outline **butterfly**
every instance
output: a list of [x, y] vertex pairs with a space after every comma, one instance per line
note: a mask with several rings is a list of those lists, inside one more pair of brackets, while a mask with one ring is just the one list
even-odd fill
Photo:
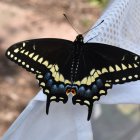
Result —
[[86, 105], [88, 108], [88, 115], [87, 120], [90, 120], [91, 115], [94, 102], [99, 100], [102, 95], [107, 95], [107, 90], [112, 88], [113, 85], [117, 84], [121, 84], [132, 81], [140, 80], [140, 56], [129, 51], [113, 46], [105, 44], [95, 43], [89, 43], [91, 42], [84, 43], [82, 34], [79, 34], [76, 38], [74, 42], [68, 40], [53, 38], [44, 38], [28, 40], [17, 43], [13, 45], [6, 51], [6, 55], [8, 58], [24, 68], [28, 71], [36, 75], [36, 78], [39, 82], [39, 86], [42, 87], [43, 91], [47, 96], [46, 108], [46, 112], [48, 115], [50, 104], [53, 101], [66, 103], [68, 100], [68, 95], [70, 94], [73, 96], [72, 99], [73, 104], [79, 103], [81, 105]]

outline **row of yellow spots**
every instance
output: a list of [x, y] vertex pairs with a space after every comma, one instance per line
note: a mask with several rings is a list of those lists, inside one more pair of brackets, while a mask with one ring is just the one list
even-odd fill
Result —
[[[114, 68], [111, 66], [110, 65], [108, 69], [104, 67], [104, 68], [101, 69], [103, 70], [96, 70], [95, 72], [95, 69], [91, 70], [90, 75], [91, 76], [85, 77], [80, 81], [77, 81], [73, 83], [79, 85], [84, 84], [91, 85], [91, 83], [95, 82], [95, 79], [100, 75], [105, 73], [118, 71], [125, 70], [128, 68], [133, 68], [133, 67], [137, 68], [138, 66], [137, 64], [133, 64], [133, 66], [129, 64], [128, 63], [128, 67], [123, 64], [122, 63], [120, 68], [118, 65], [115, 65], [115, 68]], [[39, 55], [35, 55], [34, 57], [34, 53], [30, 53], [29, 55], [29, 51], [22, 50], [21, 52], [20, 50], [20, 53], [23, 53], [31, 58], [35, 61], [37, 61], [42, 64], [45, 65], [52, 73], [53, 78], [54, 76], [55, 81], [58, 81], [65, 82], [65, 84], [69, 84], [72, 83], [68, 80], [65, 80], [63, 76], [63, 75], [58, 72], [59, 69], [57, 65], [56, 64], [52, 65], [51, 63], [50, 66], [47, 60], [45, 61], [44, 62], [43, 57], [39, 58]], [[14, 50], [15, 53], [19, 52], [19, 48], [18, 50], [18, 48]], [[115, 82], [119, 82], [119, 79], [116, 79]], [[22, 62], [22, 65], [25, 65], [25, 62]], [[23, 43], [23, 48], [25, 45], [25, 43]], [[13, 58], [16, 60], [17, 60], [17, 57]], [[130, 76], [127, 78], [132, 79]], [[19, 63], [22, 60], [18, 60]], [[124, 78], [121, 80], [125, 80], [125, 76]], [[29, 66], [27, 65], [26, 67], [28, 68]], [[14, 57], [12, 54], [11, 57]], [[137, 59], [137, 57], [134, 58]]]
[[136, 68], [139, 66], [137, 64], [133, 64], [133, 66], [129, 64], [128, 63], [128, 68], [123, 64], [122, 63], [120, 68], [118, 65], [115, 65], [115, 68], [114, 68], [111, 66], [108, 67], [108, 69], [104, 67], [104, 68], [101, 69], [103, 70], [98, 70], [92, 69], [90, 72], [90, 76], [86, 77], [84, 77], [81, 81], [77, 81], [73, 83], [79, 85], [81, 84], [84, 84], [91, 85], [91, 83], [95, 82], [96, 78], [97, 78], [102, 74], [112, 72], [118, 71], [125, 70], [129, 68], [134, 68], [132, 67]]
[[49, 63], [46, 59], [45, 62], [42, 56], [40, 59], [38, 54], [34, 56], [34, 53], [30, 53], [29, 55], [29, 52], [25, 52], [25, 50], [22, 50], [21, 53], [23, 53], [31, 58], [32, 58], [32, 60], [36, 61], [41, 64], [42, 64], [49, 69], [50, 69], [51, 73], [52, 71], [52, 76], [54, 77], [55, 81], [65, 82], [63, 83], [68, 84], [72, 83], [68, 80], [65, 80], [63, 76], [63, 75], [58, 72], [59, 68], [58, 65], [54, 64], [55, 65], [49, 64]]
[[[100, 89], [99, 94], [103, 94], [102, 95], [106, 93], [106, 91], [105, 90], [101, 90]], [[86, 105], [90, 105], [90, 102], [88, 100], [84, 100], [84, 102]], [[98, 100], [100, 98], [97, 96], [93, 96], [92, 100], [93, 99], [94, 100]], [[82, 100], [78, 99], [75, 101], [79, 102]]]
[[96, 72], [94, 68], [92, 71], [91, 69], [90, 75], [88, 77], [84, 77], [81, 81], [77, 81], [73, 83], [79, 85], [83, 84], [90, 85], [94, 82], [95, 82], [95, 80], [98, 76], [99, 78], [100, 71], [97, 70]]
[[[100, 96], [101, 95], [105, 95], [106, 93], [106, 91], [102, 89], [102, 90], [99, 91]], [[97, 96], [93, 96], [92, 100], [93, 99], [94, 100], [98, 100], [100, 98]], [[109, 85], [111, 84], [107, 85], [107, 86], [111, 86]], [[107, 83], [106, 82], [106, 84], [107, 84]]]
[[[106, 68], [102, 68], [101, 72], [100, 70], [96, 70], [95, 72], [95, 69], [91, 70], [90, 74], [90, 75], [92, 75], [87, 78], [82, 78], [84, 79], [80, 82], [83, 84], [85, 84], [89, 85], [93, 82], [94, 82], [97, 77], [99, 77], [99, 75], [110, 72], [120, 71], [123, 70], [127, 70], [129, 67], [129, 69], [133, 68], [137, 68], [138, 66], [138, 65], [134, 63], [133, 66], [130, 64], [128, 64], [128, 68], [123, 64], [122, 63], [120, 68], [118, 65], [115, 65], [115, 69], [111, 66], [110, 65], [108, 69]], [[129, 75], [128, 79], [132, 79], [134, 77], [130, 76]], [[138, 75], [134, 75], [135, 78], [138, 78]], [[126, 79], [124, 76], [122, 80], [125, 81]], [[119, 79], [116, 79], [115, 82], [119, 82]], [[110, 86], [106, 84], [105, 86], [109, 87]]]
[[[20, 59], [19, 60], [16, 56], [15, 57], [13, 53], [12, 55], [10, 51], [8, 51], [7, 54], [9, 56], [15, 60], [19, 63], [21, 63], [24, 67], [24, 64], [26, 68], [29, 68], [32, 70], [30, 71], [34, 71], [34, 68], [30, 68], [31, 67], [30, 66]], [[21, 51], [20, 50], [25, 47], [26, 43], [24, 42], [23, 41], [22, 47], [18, 48], [17, 47], [14, 51], [14, 53], [18, 53], [20, 51], [21, 54], [22, 53], [26, 52], [25, 53], [26, 56], [27, 54], [28, 56], [29, 52], [30, 51], [25, 52], [26, 51], [24, 50]], [[41, 73], [38, 71], [36, 71], [36, 73]]]
[[[128, 77], [129, 81], [130, 80], [134, 77], [134, 78], [138, 78], [139, 77], [136, 73], [134, 76], [128, 76], [127, 78], [125, 77], [122, 78], [122, 81], [126, 81]], [[116, 79], [115, 81], [116, 83], [120, 82], [120, 79]]]

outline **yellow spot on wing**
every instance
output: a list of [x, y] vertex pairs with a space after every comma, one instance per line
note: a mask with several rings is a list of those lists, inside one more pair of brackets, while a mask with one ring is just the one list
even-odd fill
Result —
[[128, 79], [132, 79], [133, 77], [132, 76], [128, 76]]
[[64, 78], [62, 74], [60, 74], [59, 80], [62, 82], [64, 82]]
[[109, 71], [105, 68], [102, 68], [102, 73], [105, 73]]
[[32, 53], [28, 56], [31, 58], [33, 57], [34, 53]]
[[93, 75], [95, 71], [95, 69], [92, 69], [90, 73], [90, 75]]
[[48, 64], [48, 61], [47, 60], [43, 62], [43, 66], [44, 64], [47, 68]]
[[10, 51], [9, 52], [8, 50], [7, 55], [10, 55]]
[[125, 81], [126, 79], [126, 77], [123, 77], [122, 80]]
[[97, 72], [100, 76], [102, 74], [100, 70], [97, 70]]
[[93, 96], [93, 99], [98, 99], [98, 96]]
[[110, 87], [111, 85], [109, 83], [105, 83], [105, 87]]
[[80, 81], [76, 81], [76, 82], [73, 83], [79, 85], [80, 85]]
[[105, 94], [105, 91], [104, 90], [100, 90], [99, 93], [101, 94]]
[[122, 69], [117, 65], [115, 65], [116, 71], [120, 71]]
[[43, 57], [42, 57], [37, 61], [40, 63], [44, 62], [43, 61]]
[[95, 80], [94, 76], [91, 76], [91, 81], [94, 82]]
[[25, 65], [25, 62], [22, 62], [22, 65]]
[[87, 77], [86, 77], [82, 79], [81, 84], [86, 84], [87, 82]]
[[58, 71], [59, 70], [58, 65], [55, 65], [55, 70]]
[[139, 66], [135, 64], [134, 63], [134, 67], [137, 68]]
[[12, 58], [15, 56], [12, 54], [9, 56]]
[[91, 78], [90, 75], [87, 79], [87, 83], [85, 84], [90, 85], [91, 85]]
[[71, 82], [69, 80], [65, 80], [64, 84], [65, 83], [66, 84], [70, 84]]
[[119, 79], [116, 79], [115, 82], [119, 82]]
[[88, 100], [84, 100], [84, 104], [85, 103], [88, 105], [90, 105], [90, 102]]
[[47, 67], [50, 69], [53, 65], [51, 64]]
[[138, 58], [138, 56], [135, 56], [135, 60], [139, 59]]
[[38, 59], [39, 55], [35, 55], [37, 56], [33, 57], [33, 60], [36, 61]]
[[52, 75], [55, 71], [55, 69], [53, 65], [50, 70], [52, 73]]
[[40, 78], [43, 78], [43, 75], [39, 75], [36, 77]]
[[138, 75], [134, 75], [135, 78], [138, 78]]
[[112, 66], [109, 66], [109, 70], [110, 72], [114, 72], [114, 70]]
[[21, 59], [18, 59], [19, 64], [21, 61]]
[[29, 51], [28, 51], [24, 53], [26, 54], [24, 55], [28, 55], [29, 53]]
[[41, 86], [45, 86], [45, 83], [43, 82], [40, 83]]
[[17, 60], [17, 57], [14, 57], [14, 60]]
[[122, 65], [122, 69], [125, 70], [128, 68], [123, 64]]
[[23, 43], [23, 47], [25, 47], [26, 43], [24, 41]]
[[57, 72], [53, 72], [52, 76], [55, 78]]
[[55, 77], [55, 81], [59, 81], [59, 72], [57, 72]]
[[48, 89], [45, 89], [46, 94], [47, 93], [50, 93]]
[[19, 48], [18, 48], [14, 50], [15, 53], [19, 52]]
[[98, 74], [96, 71], [94, 74], [94, 77], [95, 79], [100, 76]]
[[56, 99], [56, 98], [57, 97], [53, 96], [50, 98], [51, 100]]
[[129, 64], [128, 63], [128, 68], [132, 68], [133, 67]]
[[24, 53], [26, 51], [24, 50], [23, 50], [19, 53]]

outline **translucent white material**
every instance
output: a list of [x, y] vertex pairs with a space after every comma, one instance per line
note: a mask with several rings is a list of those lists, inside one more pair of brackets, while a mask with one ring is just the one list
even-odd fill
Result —
[[[46, 96], [40, 91], [36, 97], [32, 100], [23, 112], [13, 124], [5, 134], [2, 139], [3, 140], [63, 140], [93, 140], [93, 132], [91, 126], [91, 122], [86, 120], [87, 114], [87, 107], [78, 105], [73, 106], [70, 100], [65, 106], [61, 103], [52, 103], [50, 108], [50, 112], [48, 116], [46, 116], [45, 111], [45, 106]], [[108, 44], [120, 47], [131, 51], [140, 54], [140, 31], [139, 33], [140, 27], [140, 0], [115, 0], [106, 10], [99, 20], [97, 21], [96, 25], [103, 20], [105, 21], [95, 29], [90, 31], [85, 37], [85, 42], [92, 38], [93, 38], [90, 42], [96, 42]], [[115, 85], [112, 89], [108, 91], [108, 95], [101, 98], [101, 99], [98, 103], [110, 104], [127, 103], [135, 103], [140, 104], [140, 81], [135, 81], [137, 82], [132, 82], [121, 85]], [[99, 35], [94, 38], [93, 37]]]

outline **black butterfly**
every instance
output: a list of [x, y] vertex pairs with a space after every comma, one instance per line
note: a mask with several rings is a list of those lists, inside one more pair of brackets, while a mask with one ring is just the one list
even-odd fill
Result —
[[89, 121], [92, 111], [93, 103], [101, 98], [99, 97], [107, 94], [107, 90], [111, 88], [113, 84], [122, 84], [126, 82], [135, 81], [140, 79], [140, 59], [139, 55], [133, 53], [116, 47], [105, 44], [95, 43], [83, 43], [83, 37], [80, 33], [76, 38], [74, 42], [68, 40], [51, 38], [46, 38], [29, 40], [17, 43], [13, 45], [7, 50], [6, 55], [8, 58], [32, 73], [36, 74], [36, 77], [39, 81], [39, 85], [43, 88], [43, 92], [47, 95], [47, 102], [46, 113], [48, 114], [49, 110], [50, 102], [53, 101], [66, 103], [68, 99], [68, 95], [72, 93], [73, 97], [72, 100], [73, 104], [79, 103], [79, 104], [88, 106], [88, 119]]

